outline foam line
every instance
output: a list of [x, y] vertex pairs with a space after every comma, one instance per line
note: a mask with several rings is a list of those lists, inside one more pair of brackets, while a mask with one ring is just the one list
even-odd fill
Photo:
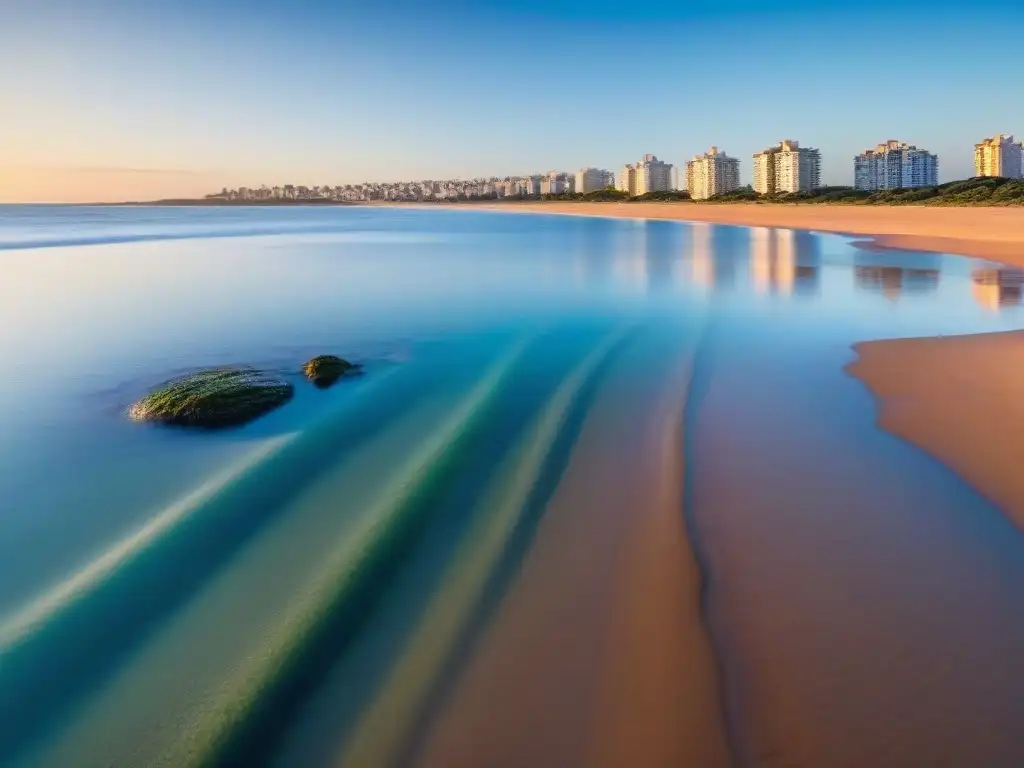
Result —
[[15, 250], [31, 250], [44, 248], [88, 246], [181, 240], [238, 238], [289, 235], [332, 234], [344, 239], [352, 235], [377, 234], [371, 230], [353, 230], [340, 227], [336, 224], [312, 224], [301, 222], [293, 225], [230, 227], [224, 226], [206, 229], [176, 229], [176, 231], [115, 234], [110, 233], [60, 238], [54, 237], [18, 240], [0, 240], [0, 251]]

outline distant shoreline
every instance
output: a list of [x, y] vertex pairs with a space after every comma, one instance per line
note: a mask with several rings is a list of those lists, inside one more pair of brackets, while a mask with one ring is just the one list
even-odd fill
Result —
[[362, 204], [353, 202], [322, 199], [286, 200], [282, 199], [264, 200], [240, 200], [176, 198], [151, 201], [137, 201], [84, 203], [80, 205], [109, 207], [116, 206], [157, 207], [155, 206], [174, 207], [267, 207], [283, 206], [287, 207], [302, 206], [352, 206]]
[[381, 207], [547, 214], [615, 218], [675, 220], [685, 222], [807, 230], [864, 238], [856, 245], [867, 250], [880, 248], [953, 254], [985, 259], [1024, 268], [1024, 205], [994, 206], [975, 205], [961, 206], [915, 204], [869, 205], [832, 202], [822, 203], [702, 202], [637, 200], [616, 202], [544, 201], [467, 201], [459, 203], [378, 201], [358, 202], [326, 200], [229, 200], [205, 199], [169, 199], [144, 202], [96, 203], [101, 206], [150, 207], [363, 207]]
[[615, 206], [621, 205], [638, 206], [675, 206], [694, 209], [756, 206], [767, 208], [805, 207], [810, 208], [925, 208], [933, 209], [970, 208], [1012, 209], [1024, 207], [1017, 203], [994, 204], [982, 202], [967, 205], [947, 204], [925, 201], [879, 203], [801, 200], [790, 201], [770, 200], [760, 201], [738, 200], [666, 200], [650, 199], [599, 200], [487, 199], [454, 201], [442, 200], [404, 200], [342, 201], [326, 199], [307, 199], [235, 200], [195, 198], [176, 198], [159, 200], [80, 203], [23, 203], [45, 205], [120, 206], [243, 207], [290, 207], [301, 206], [392, 207], [405, 206], [451, 208], [462, 207], [511, 208], [526, 206], [561, 206], [570, 207], [584, 205]]
[[635, 219], [675, 220], [684, 222], [807, 230], [863, 238], [857, 245], [868, 250], [879, 248], [952, 254], [984, 259], [1024, 268], [1024, 206], [957, 207], [914, 205], [883, 206], [879, 205], [722, 203], [716, 204], [654, 203], [542, 203], [484, 205], [476, 204], [444, 206], [453, 209]]

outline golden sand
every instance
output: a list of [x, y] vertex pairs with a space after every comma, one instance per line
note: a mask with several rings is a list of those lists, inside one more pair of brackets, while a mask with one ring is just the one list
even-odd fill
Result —
[[[622, 374], [610, 377], [595, 404], [516, 581], [428, 732], [418, 766], [713, 766], [734, 764], [811, 766], [1019, 764], [1023, 750], [1014, 735], [1020, 709], [1016, 682], [1024, 672], [1019, 649], [1024, 626], [1015, 607], [1024, 561], [997, 546], [998, 525], [961, 516], [953, 478], [936, 474], [933, 485], [902, 495], [899, 469], [872, 455], [864, 472], [840, 460], [814, 468], [817, 454], [846, 433], [836, 424], [821, 424], [787, 444], [773, 439], [789, 426], [787, 414], [748, 408], [740, 419], [733, 413], [749, 382], [717, 377], [692, 424], [697, 455], [694, 506], [703, 513], [687, 532], [681, 509], [681, 413], [692, 365], [692, 349], [677, 370], [638, 385]], [[1017, 465], [1024, 440], [1024, 336], [1023, 332], [967, 337], [871, 342], [858, 345], [859, 360], [848, 368], [879, 397], [881, 426], [937, 457], [1024, 527], [1024, 474]], [[1024, 265], [1024, 210], [556, 203], [499, 206], [495, 209], [620, 217], [669, 218], [874, 235], [880, 245], [974, 255]], [[714, 572], [719, 670], [700, 610], [700, 575], [690, 544], [698, 536]]]
[[802, 229], [868, 237], [879, 246], [912, 250], [958, 254], [990, 259], [1024, 267], [1024, 207], [977, 207], [875, 206], [801, 204], [598, 203], [533, 203], [472, 204], [461, 207], [469, 209], [633, 218], [666, 219], [735, 225]]
[[612, 766], [726, 766], [729, 762], [722, 722], [715, 663], [700, 614], [700, 575], [689, 546], [681, 512], [681, 412], [689, 369], [686, 359], [670, 374], [637, 385], [624, 364], [600, 392], [516, 580], [428, 736], [417, 765], [456, 768]]
[[1020, 465], [1024, 450], [1024, 331], [963, 336], [879, 341], [857, 344], [858, 360], [848, 367], [849, 372], [863, 381], [879, 399], [879, 425], [939, 459], [1024, 527], [1024, 471]]

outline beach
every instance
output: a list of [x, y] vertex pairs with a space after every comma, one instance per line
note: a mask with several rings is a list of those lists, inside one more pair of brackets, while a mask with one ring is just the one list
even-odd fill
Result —
[[474, 210], [487, 209], [506, 212], [518, 211], [551, 214], [676, 220], [731, 225], [800, 229], [866, 237], [866, 246], [964, 255], [1004, 262], [1013, 266], [1024, 267], [1024, 207], [991, 207], [867, 206], [811, 204], [753, 204], [621, 203], [524, 202], [492, 205], [474, 204], [460, 207]]
[[[858, 360], [847, 369], [873, 391], [879, 400], [879, 425], [939, 459], [1010, 514], [1018, 525], [1024, 526], [1024, 476], [1016, 470], [1016, 458], [1024, 447], [1019, 440], [1024, 414], [1019, 395], [1020, 376], [1024, 373], [1024, 334], [998, 333], [958, 337], [869, 342], [856, 345]], [[959, 208], [916, 206], [765, 205], [753, 204], [694, 205], [666, 203], [512, 203], [488, 208], [571, 215], [680, 220], [730, 225], [791, 228], [865, 237], [859, 247], [949, 253], [997, 261], [1024, 268], [1024, 207]]]
[[[0, 763], [13, 766], [263, 764], [274, 766], [558, 767], [1019, 765], [1024, 671], [1024, 490], [1015, 483], [1016, 372], [1024, 365], [1020, 285], [953, 256], [905, 251], [802, 232], [643, 220], [653, 211], [742, 213], [744, 206], [552, 205], [544, 210], [597, 212], [589, 216], [506, 215], [475, 207], [406, 206], [8, 211], [10, 275], [5, 321], [39, 333], [4, 339], [1, 357], [21, 362], [0, 388], [0, 421], [10, 435], [0, 487], [13, 512], [0, 519], [0, 638], [13, 655], [0, 681]], [[170, 432], [126, 420], [130, 404], [180, 371], [234, 361], [280, 372], [294, 381], [295, 398], [264, 419], [224, 435]], [[330, 351], [364, 363], [365, 375], [322, 391], [302, 378], [301, 362]], [[91, 292], [35, 289], [63, 273], [73, 285], [94, 272], [120, 276], [97, 313]], [[37, 374], [62, 349], [82, 374], [41, 387]], [[98, 359], [85, 342], [116, 331], [133, 339], [122, 353]], [[807, 208], [818, 231], [839, 208]], [[913, 215], [917, 208], [853, 213]]]
[[1018, 526], [1024, 527], [1024, 473], [1020, 472], [1019, 459], [1024, 448], [1024, 405], [1019, 394], [1024, 367], [1024, 332], [1010, 332], [950, 337], [877, 341], [855, 345], [858, 359], [847, 368], [877, 396], [880, 427], [916, 445], [954, 470], [966, 481], [1004, 510]]
[[[572, 661], [597, 702], [597, 680], [614, 674], [613, 666], [584, 675], [585, 659], [569, 633], [564, 640], [575, 652], [547, 650], [550, 670], [536, 678], [518, 675], [543, 640], [500, 631], [469, 668], [468, 681], [430, 742], [425, 765], [499, 764], [495, 755], [515, 755], [509, 765], [556, 753], [560, 765], [596, 765], [619, 744], [650, 745], [650, 752], [634, 754], [634, 764], [837, 765], [1008, 764], [1024, 757], [1009, 734], [1016, 705], [1010, 680], [1024, 673], [1005, 638], [1024, 637], [1024, 626], [1013, 614], [1021, 596], [1005, 587], [1023, 574], [1019, 542], [1007, 522], [1024, 528], [1024, 477], [1017, 468], [1024, 416], [1018, 388], [1024, 365], [1024, 333], [1011, 332], [857, 343], [855, 362], [829, 376], [835, 387], [846, 374], [864, 383], [878, 404], [878, 426], [903, 442], [871, 435], [872, 424], [843, 425], [825, 408], [807, 406], [827, 391], [800, 376], [759, 382], [759, 399], [746, 399], [749, 369], [772, 369], [771, 352], [747, 342], [689, 364], [699, 381], [688, 381], [685, 466], [688, 558], [700, 553], [704, 579], [709, 582], [701, 615], [719, 671], [708, 676], [720, 691], [698, 693], [699, 682], [675, 686], [677, 701], [722, 706], [722, 720], [679, 730], [692, 751], [674, 751], [641, 723], [654, 711], [619, 688], [617, 717], [601, 717], [598, 708], [576, 727], [577, 741], [560, 753], [544, 734], [555, 712], [574, 709], [555, 694], [586, 689], [556, 675]], [[526, 203], [492, 209], [620, 218], [670, 219], [831, 232], [864, 237], [861, 248], [960, 254], [1024, 266], [1024, 210], [797, 206]], [[624, 680], [671, 680], [671, 665], [654, 644], [648, 653], [615, 653]], [[675, 652], [683, 654], [686, 622], [669, 620], [665, 602], [645, 638], [676, 636]], [[654, 603], [619, 556], [618, 591], [637, 585], [623, 605]], [[531, 713], [528, 721], [514, 717], [485, 695], [492, 690], [515, 691], [516, 711]], [[669, 517], [650, 514], [651, 541], [678, 541]], [[991, 511], [968, 520], [972, 492], [991, 502]], [[602, 613], [622, 617], [616, 627], [643, 626], [642, 608], [628, 619], [610, 605]], [[536, 628], [543, 622], [522, 616], [515, 623]], [[782, 444], [776, 438], [794, 425], [802, 425]], [[821, 368], [822, 360], [807, 358], [803, 370]], [[690, 648], [682, 655], [692, 663], [701, 656]], [[599, 470], [592, 477], [628, 478]], [[868, 459], [863, 442], [878, 443]], [[602, 744], [588, 753], [580, 743]], [[686, 593], [686, 579], [671, 589]], [[817, 457], [828, 452], [827, 468]]]
[[[729, 766], [716, 663], [700, 611], [701, 577], [682, 518], [682, 417], [697, 335], [683, 331], [677, 338], [637, 346], [599, 393], [516, 579], [466, 667], [454, 683], [451, 698], [427, 736], [416, 765], [428, 768], [547, 766]], [[638, 385], [631, 372], [654, 361], [661, 375]]]

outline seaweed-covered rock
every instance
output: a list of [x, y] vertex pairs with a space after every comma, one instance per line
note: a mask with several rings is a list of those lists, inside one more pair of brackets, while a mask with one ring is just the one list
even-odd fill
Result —
[[214, 429], [240, 425], [253, 420], [286, 403], [293, 396], [294, 386], [279, 376], [249, 368], [217, 368], [199, 371], [173, 380], [135, 403], [129, 411], [132, 419], [182, 426]]
[[331, 386], [341, 377], [357, 373], [361, 370], [361, 366], [352, 363], [342, 358], [332, 355], [320, 355], [312, 359], [305, 364], [303, 370], [308, 379], [317, 387], [324, 388]]

